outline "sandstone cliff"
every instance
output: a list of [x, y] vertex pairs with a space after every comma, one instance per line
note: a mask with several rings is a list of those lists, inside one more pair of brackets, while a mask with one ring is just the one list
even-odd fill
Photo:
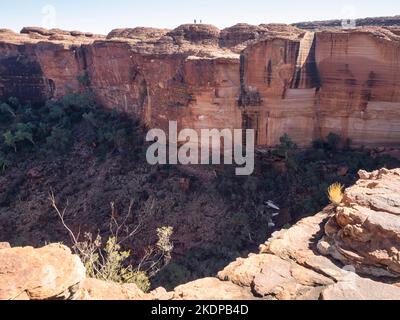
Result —
[[316, 300], [364, 299], [400, 300], [399, 220], [400, 208], [399, 190], [400, 186], [400, 170], [390, 170], [383, 169], [372, 173], [360, 171], [360, 179], [355, 186], [347, 189], [342, 204], [337, 207], [329, 206], [319, 214], [301, 221], [289, 229], [277, 232], [264, 245], [260, 246], [260, 253], [235, 261], [218, 274], [217, 278], [202, 279], [178, 287], [172, 293], [160, 288], [148, 294], [144, 294], [134, 285], [121, 285], [85, 278], [84, 269], [78, 258], [72, 255], [68, 249], [60, 245], [51, 245], [41, 249], [25, 248], [11, 248], [6, 244], [0, 244], [0, 299], [154, 299], [158, 300], [187, 299], [223, 299]]
[[313, 140], [326, 137], [332, 131], [352, 140], [355, 145], [380, 146], [398, 146], [400, 140], [399, 51], [399, 37], [396, 30], [372, 27], [344, 31], [328, 30], [314, 33], [285, 25], [266, 25], [254, 26], [241, 24], [222, 30], [209, 25], [182, 25], [174, 30], [143, 28], [113, 30], [106, 38], [99, 35], [25, 27], [20, 35], [5, 29], [0, 30], [0, 101], [12, 96], [35, 103], [74, 91], [92, 90], [100, 103], [107, 107], [138, 115], [151, 127], [166, 128], [169, 120], [177, 120], [181, 128], [251, 128], [257, 131], [257, 145], [274, 147], [285, 132], [301, 146], [309, 146]]

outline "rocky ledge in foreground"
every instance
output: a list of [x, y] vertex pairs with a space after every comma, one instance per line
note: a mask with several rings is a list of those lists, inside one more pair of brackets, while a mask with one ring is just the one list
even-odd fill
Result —
[[372, 173], [361, 171], [358, 183], [347, 190], [342, 204], [336, 208], [331, 205], [317, 215], [302, 220], [291, 228], [275, 233], [270, 240], [260, 247], [260, 253], [251, 255], [245, 259], [238, 259], [219, 273], [217, 278], [206, 278], [181, 286], [170, 292], [160, 288], [148, 294], [144, 294], [134, 285], [122, 285], [91, 279], [86, 279], [84, 267], [77, 257], [72, 255], [69, 249], [60, 245], [51, 245], [41, 249], [25, 248], [10, 248], [8, 244], [0, 243], [0, 299], [79, 299], [83, 300], [100, 299], [129, 299], [133, 300], [150, 299], [156, 300], [203, 299], [219, 299], [318, 300], [365, 299], [400, 300], [400, 169], [390, 170], [383, 169]]

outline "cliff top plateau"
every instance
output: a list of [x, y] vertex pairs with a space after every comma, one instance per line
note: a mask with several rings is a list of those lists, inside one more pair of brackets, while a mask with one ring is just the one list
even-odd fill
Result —
[[[46, 29], [39, 27], [24, 27], [19, 34], [9, 29], [0, 29], [0, 42], [15, 44], [28, 44], [51, 43], [67, 46], [75, 46], [106, 42], [128, 43], [132, 51], [142, 54], [178, 54], [183, 53], [201, 57], [217, 58], [222, 57], [239, 59], [238, 54], [250, 44], [263, 40], [276, 38], [299, 41], [303, 38], [307, 30], [341, 33], [369, 33], [373, 36], [387, 40], [398, 41], [400, 31], [396, 26], [380, 24], [378, 20], [371, 19], [363, 19], [367, 22], [359, 24], [358, 28], [345, 30], [337, 28], [336, 23], [326, 22], [313, 22], [290, 25], [282, 24], [267, 24], [253, 25], [242, 23], [220, 30], [213, 25], [201, 24], [188, 24], [182, 25], [173, 30], [142, 27], [117, 29], [112, 30], [107, 36], [79, 31], [67, 31], [59, 29]], [[320, 28], [315, 27], [320, 23], [326, 27]], [[366, 23], [371, 20], [377, 23]]]
[[24, 27], [19, 34], [7, 29], [0, 29], [0, 42], [7, 42], [17, 44], [22, 44], [47, 42], [59, 44], [70, 45], [90, 44], [96, 41], [115, 42], [124, 42], [130, 45], [140, 53], [169, 54], [174, 53], [193, 52], [193, 54], [215, 56], [232, 56], [233, 53], [238, 53], [250, 43], [259, 40], [271, 37], [280, 37], [294, 39], [300, 39], [305, 32], [293, 26], [282, 24], [264, 24], [257, 26], [245, 24], [240, 24], [221, 30], [214, 26], [203, 24], [186, 24], [180, 26], [173, 30], [141, 27], [118, 29], [113, 30], [106, 36], [76, 31], [67, 31], [59, 29], [53, 29], [49, 30], [37, 27]]

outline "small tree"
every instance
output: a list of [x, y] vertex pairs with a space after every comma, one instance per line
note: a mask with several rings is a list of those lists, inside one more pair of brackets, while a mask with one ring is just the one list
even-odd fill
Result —
[[281, 157], [285, 158], [285, 161], [287, 165], [295, 169], [297, 169], [297, 165], [296, 160], [294, 156], [296, 151], [297, 151], [298, 147], [286, 133], [285, 135], [280, 138], [280, 143], [277, 147], [275, 153]]
[[31, 125], [29, 124], [19, 123], [16, 125], [16, 129], [14, 133], [9, 130], [3, 136], [5, 145], [6, 145], [13, 148], [16, 153], [17, 151], [17, 143], [25, 141], [28, 141], [34, 145], [35, 144], [33, 138], [33, 130]]
[[286, 159], [288, 158], [290, 154], [292, 154], [294, 150], [297, 150], [298, 146], [292, 140], [288, 135], [288, 134], [285, 133], [280, 139], [280, 143], [277, 147], [277, 153], [281, 156], [285, 157]]
[[330, 133], [327, 137], [327, 145], [329, 149], [329, 150], [333, 151], [337, 151], [341, 142], [341, 138], [338, 134], [332, 133]]
[[15, 152], [17, 152], [16, 139], [12, 132], [10, 130], [5, 133], [4, 132], [3, 138], [4, 136], [4, 141], [5, 145], [6, 145], [14, 149]]
[[0, 152], [0, 166], [1, 170], [5, 170], [9, 167], [10, 167], [12, 163], [7, 159], [6, 155], [2, 152]]
[[14, 111], [10, 105], [6, 103], [2, 103], [1, 105], [0, 103], [0, 113], [3, 114], [7, 114], [13, 117], [14, 118], [16, 118], [16, 115]]
[[70, 144], [71, 136], [71, 132], [68, 130], [57, 127], [52, 130], [52, 131], [51, 135], [46, 139], [47, 145], [52, 149], [60, 151], [64, 151], [67, 149]]
[[17, 142], [28, 141], [34, 145], [35, 143], [33, 139], [33, 129], [32, 125], [23, 123], [19, 123], [16, 125], [15, 138]]

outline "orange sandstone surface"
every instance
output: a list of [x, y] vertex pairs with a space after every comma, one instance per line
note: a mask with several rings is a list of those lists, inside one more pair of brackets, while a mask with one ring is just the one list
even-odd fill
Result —
[[149, 28], [115, 29], [107, 37], [78, 31], [48, 30], [37, 28], [24, 28], [20, 34], [0, 28], [0, 101], [13, 96], [36, 103], [71, 92], [90, 89], [100, 103], [106, 107], [137, 115], [150, 127], [167, 129], [169, 121], [177, 121], [180, 128], [202, 129], [207, 128], [255, 129], [258, 146], [274, 146], [285, 133], [301, 146], [310, 146], [312, 141], [324, 137], [333, 132], [350, 139], [357, 145], [376, 146], [398, 146], [400, 139], [400, 36], [393, 28], [367, 27], [350, 30], [331, 29], [313, 32], [286, 25], [253, 25], [241, 24], [222, 30], [210, 25], [197, 24], [181, 26], [173, 30]]

